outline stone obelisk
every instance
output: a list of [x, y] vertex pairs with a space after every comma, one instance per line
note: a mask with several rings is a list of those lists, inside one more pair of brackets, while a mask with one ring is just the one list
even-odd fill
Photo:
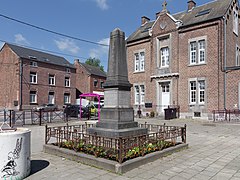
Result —
[[134, 111], [131, 105], [131, 89], [132, 85], [128, 82], [128, 74], [127, 65], [126, 54], [125, 33], [118, 28], [111, 32], [110, 37], [109, 57], [108, 62], [108, 66], [107, 79], [104, 85], [104, 107], [101, 111], [101, 118], [100, 122], [97, 122], [96, 127], [87, 129], [90, 134], [96, 134], [100, 136], [113, 137], [120, 137], [133, 136], [138, 135], [147, 134], [147, 128], [138, 128], [138, 123], [134, 121]]

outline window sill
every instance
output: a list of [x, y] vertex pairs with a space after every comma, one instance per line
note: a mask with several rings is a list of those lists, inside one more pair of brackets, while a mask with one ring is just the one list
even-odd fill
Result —
[[199, 63], [197, 64], [189, 64], [188, 67], [192, 67], [197, 66], [207, 65], [207, 63]]
[[30, 82], [31, 85], [37, 85], [37, 83]]
[[133, 74], [136, 74], [145, 73], [145, 71], [134, 71]]
[[57, 85], [53, 84], [49, 84], [49, 86], [55, 87]]
[[169, 66], [164, 66], [166, 67], [158, 67], [158, 69], [169, 69]]

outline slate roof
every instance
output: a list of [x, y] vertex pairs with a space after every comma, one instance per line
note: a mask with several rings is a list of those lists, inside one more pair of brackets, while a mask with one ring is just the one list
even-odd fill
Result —
[[89, 65], [85, 63], [80, 63], [88, 72], [89, 74], [98, 76], [103, 77], [107, 77], [106, 72], [104, 72], [101, 70], [100, 69], [100, 68], [95, 66]]
[[5, 43], [5, 45], [8, 45], [19, 57], [36, 61], [48, 63], [57, 65], [62, 66], [73, 68], [74, 68], [74, 65], [72, 64], [64, 58], [59, 56], [54, 55], [47, 53], [35, 50], [23, 47], [14, 45], [13, 44]]
[[[208, 21], [219, 18], [224, 16], [228, 9], [232, 1], [233, 0], [216, 0], [202, 5], [194, 7], [191, 11], [188, 12], [187, 10], [183, 12], [177, 13], [172, 15], [176, 20], [180, 20], [183, 24], [178, 28], [181, 28]], [[147, 30], [147, 29], [151, 29], [155, 21], [151, 21], [140, 27], [128, 37], [127, 42], [129, 42], [139, 40], [150, 36], [148, 31]], [[187, 9], [187, 5], [186, 3], [186, 7]], [[203, 15], [199, 15], [199, 13], [201, 14]]]

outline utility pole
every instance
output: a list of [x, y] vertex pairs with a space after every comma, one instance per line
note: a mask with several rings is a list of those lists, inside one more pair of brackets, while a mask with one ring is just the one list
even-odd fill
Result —
[[19, 110], [22, 110], [22, 93], [23, 95], [22, 90], [22, 84], [23, 70], [23, 65], [22, 60], [23, 59], [19, 58], [20, 64], [20, 68], [19, 66], [20, 72], [20, 78], [19, 76], [20, 80], [19, 83], [20, 81], [20, 90], [19, 95], [20, 93], [19, 104]]

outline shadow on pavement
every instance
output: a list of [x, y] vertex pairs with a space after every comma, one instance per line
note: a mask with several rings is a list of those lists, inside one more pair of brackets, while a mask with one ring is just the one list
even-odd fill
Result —
[[30, 175], [31, 175], [35, 173], [42, 170], [43, 169], [49, 166], [50, 163], [48, 161], [44, 160], [31, 160], [31, 170]]

